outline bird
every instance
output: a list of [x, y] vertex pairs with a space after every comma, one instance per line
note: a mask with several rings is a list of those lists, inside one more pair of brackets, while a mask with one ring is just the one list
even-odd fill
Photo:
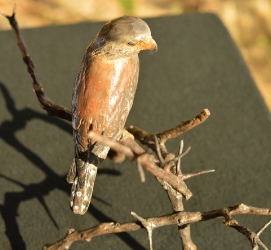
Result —
[[146, 22], [137, 17], [129, 16], [124, 16], [113, 19], [104, 25], [87, 48], [82, 60], [74, 83], [71, 106], [74, 148], [74, 158], [66, 178], [68, 183], [72, 184], [70, 199], [70, 207], [74, 213], [82, 215], [86, 213], [91, 201], [94, 185], [98, 167], [103, 160], [107, 157], [109, 147], [88, 138], [88, 132], [93, 131], [110, 139], [116, 141], [120, 139], [128, 115], [132, 106], [138, 82], [139, 70], [139, 59], [138, 55], [141, 50], [152, 50], [156, 52], [158, 48], [157, 44], [152, 37], [150, 29]]

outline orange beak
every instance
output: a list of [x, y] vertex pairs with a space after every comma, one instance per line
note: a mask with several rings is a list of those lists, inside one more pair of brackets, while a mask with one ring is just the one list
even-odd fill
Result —
[[157, 44], [153, 38], [152, 38], [148, 40], [144, 40], [146, 39], [140, 41], [138, 47], [141, 50], [152, 50], [156, 52], [158, 51], [158, 47]]

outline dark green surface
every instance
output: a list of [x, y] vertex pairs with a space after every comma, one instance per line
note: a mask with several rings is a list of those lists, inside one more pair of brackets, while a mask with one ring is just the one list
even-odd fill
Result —
[[[193, 14], [146, 20], [159, 47], [158, 53], [144, 52], [140, 53], [141, 67], [139, 85], [134, 104], [127, 123], [139, 126], [150, 132], [165, 130], [193, 117], [203, 109], [208, 107], [212, 114], [206, 123], [183, 135], [185, 147], [192, 146], [192, 150], [183, 161], [183, 172], [190, 172], [216, 168], [216, 173], [186, 181], [194, 195], [185, 205], [186, 209], [192, 211], [205, 211], [243, 202], [249, 205], [264, 207], [270, 207], [271, 123], [270, 115], [261, 97], [237, 48], [220, 20], [212, 14]], [[70, 187], [64, 180], [73, 156], [73, 146], [70, 124], [48, 116], [40, 108], [31, 90], [30, 81], [23, 64], [12, 31], [0, 32], [0, 85], [1, 89], [0, 108], [0, 142], [1, 156], [0, 201], [2, 215], [0, 225], [0, 249], [40, 249], [44, 244], [54, 242], [64, 236], [69, 228], [84, 229], [103, 221], [115, 221], [122, 222], [134, 219], [129, 212], [134, 211], [143, 217], [164, 215], [171, 212], [171, 207], [163, 190], [151, 175], [147, 174], [147, 183], [141, 184], [134, 164], [127, 161], [119, 166], [108, 159], [100, 167], [94, 190], [94, 197], [89, 212], [83, 216], [74, 215], [69, 209], [68, 198]], [[24, 30], [23, 33], [45, 89], [50, 98], [60, 104], [70, 107], [73, 80], [85, 49], [103, 24], [84, 23], [77, 25]], [[191, 225], [193, 238], [199, 249], [249, 249], [249, 243], [242, 235], [224, 226], [221, 219]], [[95, 238], [89, 243], [75, 243], [71, 249], [144, 249], [149, 247], [144, 229], [130, 234], [109, 235]], [[180, 243], [175, 226], [159, 228], [153, 232], [154, 249], [180, 249]], [[252, 230], [258, 230], [269, 217], [251, 216], [239, 216], [238, 220]], [[261, 238], [271, 248], [271, 228], [267, 228]], [[169, 148], [176, 153], [179, 140], [175, 140], [169, 143]], [[1, 22], [7, 21], [2, 17]]]

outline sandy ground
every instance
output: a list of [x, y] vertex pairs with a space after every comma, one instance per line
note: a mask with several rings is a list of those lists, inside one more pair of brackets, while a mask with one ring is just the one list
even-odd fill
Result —
[[[75, 1], [57, 0], [46, 0], [42, 1], [34, 0], [17, 0], [17, 17], [21, 27], [37, 27], [47, 25], [68, 24], [86, 21], [105, 21], [125, 14], [143, 17], [150, 17], [166, 15], [175, 15], [187, 12], [214, 12], [223, 20], [240, 49], [247, 63], [260, 91], [263, 96], [266, 103], [271, 111], [271, 24], [271, 0], [147, 0], [79, 0]], [[12, 11], [14, 0], [0, 0], [0, 11], [8, 14]], [[8, 23], [4, 18], [0, 20], [0, 29], [10, 29]]]

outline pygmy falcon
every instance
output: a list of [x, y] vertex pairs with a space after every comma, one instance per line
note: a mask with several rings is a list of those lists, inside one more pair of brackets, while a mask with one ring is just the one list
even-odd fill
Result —
[[115, 19], [105, 24], [95, 37], [88, 47], [84, 55], [74, 84], [72, 100], [72, 121], [75, 156], [67, 176], [67, 181], [72, 184], [70, 199], [70, 205], [74, 213], [83, 215], [88, 209], [91, 199], [98, 166], [107, 155], [110, 148], [88, 138], [88, 132], [93, 131], [113, 140], [119, 140], [128, 115], [132, 106], [138, 81], [139, 67], [139, 62], [138, 53], [142, 50], [152, 50], [157, 51], [158, 47], [151, 35], [151, 32], [147, 24], [139, 18], [128, 16], [124, 16]]

